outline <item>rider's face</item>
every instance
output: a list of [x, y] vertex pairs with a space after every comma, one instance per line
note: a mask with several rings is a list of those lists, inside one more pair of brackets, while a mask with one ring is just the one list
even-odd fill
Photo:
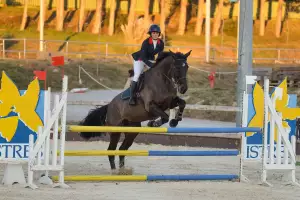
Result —
[[157, 32], [151, 32], [151, 36], [154, 40], [158, 39], [159, 35], [159, 33]]

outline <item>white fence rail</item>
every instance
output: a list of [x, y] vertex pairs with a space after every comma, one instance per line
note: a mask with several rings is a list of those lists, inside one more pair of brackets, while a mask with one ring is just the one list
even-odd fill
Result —
[[[90, 42], [76, 41], [54, 40], [44, 40], [44, 49], [46, 53], [61, 54], [67, 58], [75, 58], [80, 59], [119, 56], [129, 56], [134, 51], [140, 48], [140, 45], [132, 44], [115, 43], [105, 42]], [[40, 54], [39, 49], [39, 39], [29, 39], [25, 38], [21, 39], [13, 38], [0, 38], [0, 56], [4, 59], [35, 59]], [[274, 48], [253, 48], [254, 62], [273, 62], [278, 63], [282, 62], [291, 63], [300, 63], [300, 49]], [[236, 54], [238, 49], [229, 47], [211, 47], [210, 52], [210, 61], [219, 61], [236, 62], [237, 58]], [[164, 50], [184, 51], [193, 50], [190, 58], [205, 61], [205, 50], [204, 46], [166, 46]]]

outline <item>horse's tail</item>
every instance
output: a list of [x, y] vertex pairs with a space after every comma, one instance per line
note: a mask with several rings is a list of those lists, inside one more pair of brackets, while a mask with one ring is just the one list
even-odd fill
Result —
[[[104, 106], [96, 108], [91, 110], [88, 114], [80, 123], [81, 126], [101, 126], [105, 125], [106, 118], [108, 107], [108, 105], [104, 105]], [[80, 132], [80, 136], [85, 139], [87, 140], [93, 137], [101, 137], [103, 133], [99, 132]]]

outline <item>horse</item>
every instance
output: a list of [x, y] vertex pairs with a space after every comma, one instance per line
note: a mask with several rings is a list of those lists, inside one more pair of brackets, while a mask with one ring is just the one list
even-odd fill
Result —
[[[80, 122], [80, 126], [120, 126], [141, 127], [141, 123], [149, 120], [147, 127], [159, 127], [165, 123], [169, 122], [170, 127], [176, 127], [179, 121], [182, 121], [182, 115], [186, 105], [186, 101], [177, 96], [177, 92], [185, 94], [188, 89], [187, 78], [188, 67], [187, 60], [192, 50], [185, 54], [178, 52], [175, 53], [171, 51], [167, 52], [161, 52], [157, 58], [156, 62], [153, 67], [145, 71], [140, 77], [138, 83], [137, 97], [136, 105], [129, 105], [129, 100], [130, 88], [128, 88], [113, 98], [111, 102], [101, 107], [95, 108], [89, 111], [88, 115]], [[121, 171], [125, 170], [125, 156], [119, 155], [119, 172], [117, 172], [115, 161], [115, 156], [112, 155], [108, 157], [112, 174], [122, 174]], [[128, 150], [131, 146], [139, 133], [124, 133], [125, 136], [119, 150]], [[110, 142], [107, 150], [115, 150], [120, 139], [121, 133], [110, 133]], [[84, 132], [80, 132], [80, 135], [83, 139], [88, 140], [94, 137], [101, 137], [104, 133]], [[173, 109], [178, 106], [178, 109], [174, 119], [169, 120], [169, 116], [165, 111], [168, 109]]]

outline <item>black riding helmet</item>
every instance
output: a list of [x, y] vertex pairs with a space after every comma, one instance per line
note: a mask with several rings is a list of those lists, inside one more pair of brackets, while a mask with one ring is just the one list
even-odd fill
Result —
[[149, 29], [148, 34], [151, 35], [151, 32], [158, 32], [160, 36], [161, 31], [159, 26], [155, 24], [154, 24], [152, 25], [151, 25]]

